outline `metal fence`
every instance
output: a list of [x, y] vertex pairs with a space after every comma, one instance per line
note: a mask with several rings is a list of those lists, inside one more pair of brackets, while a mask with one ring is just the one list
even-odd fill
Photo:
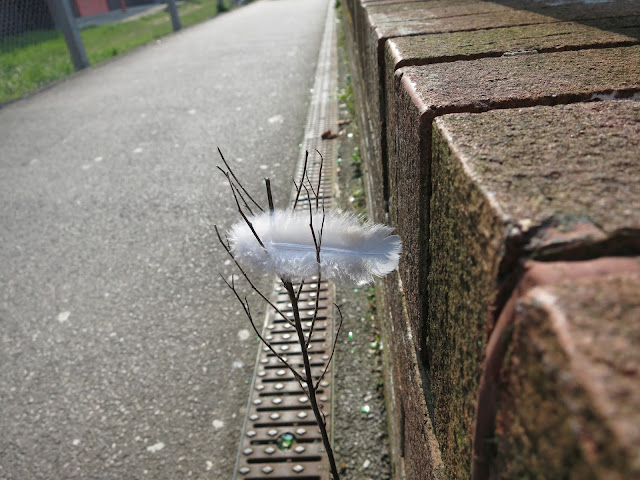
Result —
[[203, 21], [246, 1], [244, 0], [0, 0], [0, 105], [23, 95], [72, 72], [102, 61], [189, 25]]

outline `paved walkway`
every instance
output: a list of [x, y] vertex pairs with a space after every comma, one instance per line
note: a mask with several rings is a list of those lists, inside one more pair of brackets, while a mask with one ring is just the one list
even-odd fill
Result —
[[[237, 173], [261, 199], [263, 175], [271, 177], [277, 204], [286, 205], [307, 111], [309, 95], [329, 1], [325, 0], [259, 2], [167, 37], [100, 66], [90, 68], [53, 87], [0, 109], [0, 287], [0, 479], [101, 478], [201, 478], [224, 479], [231, 478], [257, 345], [242, 312], [218, 277], [233, 272], [215, 238], [214, 223], [228, 228], [236, 216], [227, 188], [216, 168], [218, 147], [237, 164]], [[255, 301], [255, 311], [265, 308]]]

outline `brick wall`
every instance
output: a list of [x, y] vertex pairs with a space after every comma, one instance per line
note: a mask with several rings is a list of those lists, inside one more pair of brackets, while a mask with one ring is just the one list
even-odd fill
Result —
[[378, 284], [387, 340], [388, 399], [397, 477], [410, 479], [559, 478], [640, 478], [640, 304], [640, 162], [640, 2], [633, 0], [588, 1], [574, 0], [427, 0], [343, 0], [342, 8], [359, 118], [371, 217], [392, 224], [403, 239], [405, 249], [399, 271]]

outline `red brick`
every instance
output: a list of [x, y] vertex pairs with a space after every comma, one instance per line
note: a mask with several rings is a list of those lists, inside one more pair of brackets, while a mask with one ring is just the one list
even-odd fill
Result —
[[[577, 260], [614, 253], [618, 255], [640, 251], [640, 106], [634, 102], [603, 102], [550, 107], [539, 107], [493, 111], [480, 114], [457, 114], [440, 117], [435, 122], [430, 206], [429, 257], [416, 271], [404, 264], [401, 273], [406, 292], [411, 328], [422, 329], [434, 412], [433, 423], [448, 478], [469, 478], [471, 457], [471, 431], [484, 346], [494, 325], [493, 311], [500, 308], [510, 285], [509, 281], [522, 259]], [[426, 319], [411, 317], [415, 286], [410, 291], [407, 282], [428, 274], [428, 298], [421, 298], [427, 306]], [[399, 218], [403, 231], [408, 231], [410, 219]], [[404, 238], [406, 248], [415, 253], [408, 241]], [[417, 304], [412, 313], [422, 313]]]

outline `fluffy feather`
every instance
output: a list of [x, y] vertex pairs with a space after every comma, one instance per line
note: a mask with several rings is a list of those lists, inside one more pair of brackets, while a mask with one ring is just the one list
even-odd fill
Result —
[[[266, 273], [274, 273], [285, 280], [298, 281], [318, 274], [318, 264], [316, 260], [316, 251], [310, 227], [310, 215], [308, 211], [293, 212], [286, 210], [276, 210], [248, 217], [266, 249], [262, 248], [246, 223], [242, 221], [233, 225], [229, 234], [231, 248], [236, 258], [241, 264], [261, 269]], [[320, 270], [323, 277], [338, 283], [352, 283], [363, 285], [373, 281], [373, 276], [382, 277], [396, 269], [402, 248], [399, 235], [391, 235], [394, 229], [388, 226], [369, 222], [362, 224], [356, 215], [328, 211], [325, 216], [322, 238]], [[313, 227], [319, 240], [322, 223], [322, 213], [313, 213]]]

